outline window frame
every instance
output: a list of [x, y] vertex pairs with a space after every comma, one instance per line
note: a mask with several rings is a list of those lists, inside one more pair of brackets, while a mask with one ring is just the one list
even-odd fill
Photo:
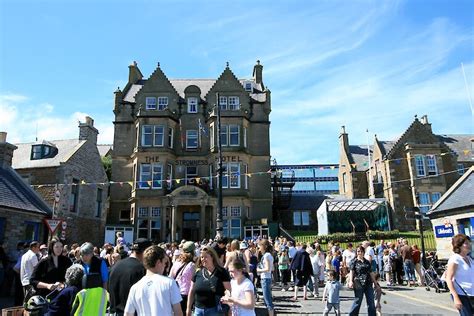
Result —
[[423, 155], [416, 155], [415, 158], [415, 164], [416, 176], [418, 177], [422, 177], [426, 176], [425, 160]]
[[[186, 130], [186, 150], [192, 150], [197, 149], [199, 145], [198, 136], [198, 131], [196, 130]], [[191, 146], [190, 147], [189, 142], [193, 140], [195, 137], [195, 141], [196, 145], [195, 146]], [[192, 132], [194, 134], [195, 132], [195, 135], [192, 135], [192, 139], [191, 136]]]
[[168, 127], [168, 147], [172, 149], [174, 148], [174, 129], [172, 127]]
[[[146, 110], [156, 110], [157, 108], [157, 98], [155, 97], [146, 97], [145, 100]], [[154, 105], [153, 102], [148, 102], [153, 100], [154, 101]]]
[[[241, 178], [240, 180], [241, 172], [240, 163], [228, 163], [228, 167], [229, 173], [228, 171], [229, 177], [229, 188], [234, 189], [239, 189], [241, 186]], [[237, 171], [235, 172], [231, 169], [233, 169], [233, 167], [237, 167]], [[236, 185], [233, 185], [233, 180], [235, 181], [236, 179], [237, 183]]]
[[188, 97], [187, 102], [187, 113], [198, 113], [198, 98], [196, 97]]
[[430, 199], [431, 196], [429, 192], [419, 192], [418, 195], [418, 206], [420, 210], [423, 214], [427, 214], [425, 213], [428, 212], [431, 206]]
[[101, 188], [97, 188], [96, 195], [96, 212], [95, 217], [99, 218], [100, 217], [101, 217], [102, 212], [102, 208], [103, 196], [102, 198], [103, 193], [103, 189]]
[[229, 96], [228, 99], [228, 109], [232, 111], [236, 111], [240, 109], [240, 98], [237, 96]]
[[[154, 141], [154, 125], [142, 125], [141, 134], [141, 147], [153, 147]], [[150, 138], [151, 137], [149, 145], [147, 142], [146, 144], [146, 140], [147, 134]], [[147, 127], [148, 128], [151, 130], [148, 132], [146, 132]]]
[[[163, 110], [167, 109], [169, 104], [169, 101], [167, 96], [161, 96], [157, 98], [157, 109], [162, 111]], [[163, 101], [165, 102], [162, 102]]]
[[138, 211], [137, 216], [139, 218], [148, 218], [149, 216], [149, 207], [138, 207]]
[[219, 96], [219, 105], [221, 110], [228, 110], [228, 103], [227, 96]]
[[[228, 125], [228, 146], [236, 147], [240, 146], [240, 125], [232, 124], [230, 125]], [[236, 134], [236, 138], [237, 142], [235, 143], [232, 142], [232, 135], [234, 135], [234, 139]], [[236, 128], [237, 130], [232, 131], [233, 128]]]
[[150, 216], [153, 218], [161, 218], [161, 207], [151, 207], [151, 211]]
[[[153, 125], [153, 147], [164, 147], [164, 125]], [[159, 139], [161, 140], [161, 144], [159, 143], [157, 143], [157, 139]], [[156, 131], [158, 130], [156, 129], [161, 129], [161, 133]], [[157, 136], [158, 134], [158, 138]]]
[[438, 173], [437, 163], [436, 156], [434, 155], [428, 155], [426, 156], [427, 174], [430, 175], [437, 175]]

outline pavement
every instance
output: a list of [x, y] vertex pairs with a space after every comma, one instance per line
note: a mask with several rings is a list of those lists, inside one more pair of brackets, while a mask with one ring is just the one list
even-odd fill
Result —
[[[418, 287], [396, 286], [388, 288], [384, 286], [384, 282], [382, 282], [382, 287], [385, 294], [382, 297], [382, 315], [444, 315], [448, 316], [460, 315], [454, 308], [450, 295], [446, 292], [436, 293], [432, 288], [429, 292], [423, 287]], [[320, 298], [314, 298], [308, 291], [308, 300], [303, 300], [302, 290], [298, 292], [299, 298], [298, 302], [293, 302], [292, 299], [294, 292], [282, 292], [280, 287], [274, 285], [273, 290], [274, 302], [277, 315], [322, 315], [324, 310], [325, 305]], [[341, 302], [340, 309], [342, 315], [347, 315], [352, 304], [354, 296], [352, 290], [345, 288], [340, 292]], [[256, 311], [256, 315], [268, 315], [261, 298], [257, 304]], [[367, 307], [365, 299], [360, 310], [360, 315], [367, 315]], [[322, 295], [323, 288], [320, 288], [319, 294]], [[330, 315], [334, 313], [333, 310]]]

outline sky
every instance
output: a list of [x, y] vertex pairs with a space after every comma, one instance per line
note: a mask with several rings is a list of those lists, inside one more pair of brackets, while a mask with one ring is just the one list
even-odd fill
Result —
[[[136, 61], [145, 78], [149, 77], [159, 62], [168, 78], [218, 78], [228, 61], [237, 78], [251, 78], [253, 67], [257, 59], [263, 64], [263, 82], [271, 92], [271, 156], [280, 164], [339, 163], [339, 136], [342, 124], [346, 127], [350, 144], [368, 144], [377, 134], [378, 140], [396, 140], [417, 116], [427, 115], [436, 134], [474, 134], [474, 119], [468, 96], [474, 99], [474, 0], [350, 1], [206, 1], [42, 0], [0, 0], [0, 131], [8, 131], [8, 141], [12, 143], [73, 138], [78, 136], [78, 120], [83, 121], [86, 115], [92, 116], [99, 131], [99, 143], [113, 143], [113, 92], [119, 87], [123, 88], [128, 79], [128, 65]], [[466, 81], [463, 75], [461, 63], [464, 67]]]

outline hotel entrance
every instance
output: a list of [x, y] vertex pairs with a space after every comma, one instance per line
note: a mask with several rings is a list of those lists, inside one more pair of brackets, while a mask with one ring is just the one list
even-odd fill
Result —
[[192, 241], [196, 241], [200, 239], [200, 213], [198, 212], [194, 212], [185, 211], [183, 212], [182, 233], [182, 239], [190, 240]]

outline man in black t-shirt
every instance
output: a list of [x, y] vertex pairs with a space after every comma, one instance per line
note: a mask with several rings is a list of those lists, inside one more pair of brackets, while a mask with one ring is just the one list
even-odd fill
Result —
[[212, 246], [213, 248], [216, 252], [222, 265], [224, 265], [225, 261], [226, 249], [227, 242], [227, 238], [223, 237], [225, 238], [218, 239]]
[[141, 279], [145, 275], [146, 271], [142, 263], [143, 257], [143, 251], [153, 244], [148, 240], [143, 238], [139, 238], [133, 243], [132, 250], [130, 257], [120, 260], [111, 268], [108, 287], [110, 295], [110, 311], [111, 315], [122, 316], [124, 315], [124, 311], [128, 296], [131, 287]]

